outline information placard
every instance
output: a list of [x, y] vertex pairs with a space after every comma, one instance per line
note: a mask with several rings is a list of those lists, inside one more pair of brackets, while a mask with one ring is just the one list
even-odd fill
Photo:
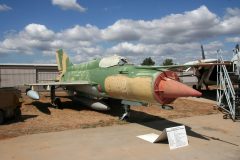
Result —
[[167, 128], [165, 129], [166, 131], [168, 140], [170, 149], [174, 149], [186, 146], [188, 146], [188, 142], [185, 126], [178, 126], [176, 127]]
[[188, 141], [185, 126], [175, 126], [177, 127], [165, 128], [163, 131], [161, 135], [160, 135], [153, 133], [137, 136], [137, 137], [152, 143], [156, 143], [160, 141], [164, 141], [164, 140], [168, 139], [170, 150], [186, 146], [188, 146]]

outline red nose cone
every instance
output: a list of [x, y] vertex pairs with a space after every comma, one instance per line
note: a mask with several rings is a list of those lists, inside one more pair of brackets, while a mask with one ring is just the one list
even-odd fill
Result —
[[170, 98], [187, 97], [198, 97], [202, 95], [202, 93], [189, 87], [186, 85], [177, 81], [168, 78], [164, 78], [164, 79], [160, 81], [159, 88], [160, 93], [162, 97], [166, 98]]

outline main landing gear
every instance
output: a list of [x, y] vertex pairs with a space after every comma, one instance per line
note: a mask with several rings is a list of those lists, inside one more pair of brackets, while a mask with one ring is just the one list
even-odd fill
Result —
[[52, 106], [56, 108], [57, 109], [62, 109], [62, 105], [61, 101], [59, 97], [56, 97], [55, 92], [55, 86], [51, 86], [50, 92], [51, 96], [51, 102]]
[[130, 105], [124, 104], [123, 107], [125, 112], [124, 113], [120, 119], [121, 120], [129, 120], [130, 114]]

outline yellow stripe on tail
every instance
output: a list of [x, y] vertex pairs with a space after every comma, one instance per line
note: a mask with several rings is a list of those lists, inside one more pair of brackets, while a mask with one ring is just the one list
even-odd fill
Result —
[[65, 53], [64, 53], [62, 49], [60, 49], [56, 51], [56, 58], [58, 67], [59, 75], [58, 74], [57, 79], [59, 82], [67, 70], [68, 67], [73, 65], [70, 61], [68, 55]]

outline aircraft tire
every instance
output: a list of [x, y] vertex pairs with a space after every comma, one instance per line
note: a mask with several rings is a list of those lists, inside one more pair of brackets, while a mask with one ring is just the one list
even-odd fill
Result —
[[4, 120], [4, 114], [2, 110], [0, 110], [0, 125], [3, 124]]
[[14, 113], [14, 117], [15, 119], [19, 119], [21, 116], [21, 111], [20, 107], [16, 107], [18, 108], [15, 108]]
[[55, 97], [54, 102], [54, 103], [58, 109], [62, 109], [62, 103], [59, 97]]

